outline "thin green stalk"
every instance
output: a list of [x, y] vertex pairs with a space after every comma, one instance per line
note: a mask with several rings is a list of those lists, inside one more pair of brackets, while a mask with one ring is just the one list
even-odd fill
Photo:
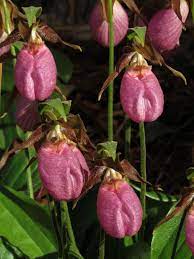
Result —
[[62, 203], [61, 201], [61, 207], [62, 221], [66, 228], [68, 234], [69, 240], [70, 240], [72, 244], [76, 245], [76, 243], [74, 235], [72, 226], [71, 221], [69, 214], [68, 207], [67, 203], [63, 201]]
[[31, 169], [32, 168], [28, 167], [27, 172], [27, 180], [28, 192], [31, 199], [34, 199], [34, 195], [33, 186], [31, 172], [32, 174]]
[[[113, 2], [112, 0], [108, 0], [108, 10], [109, 30], [109, 75], [113, 73], [114, 71], [114, 37], [113, 18]], [[112, 81], [108, 88], [108, 139], [109, 141], [113, 141], [113, 106], [114, 86], [114, 81]], [[103, 230], [101, 228], [100, 233], [99, 252], [99, 259], [104, 259], [105, 257], [105, 234]]]
[[99, 251], [99, 259], [104, 259], [105, 257], [105, 233], [103, 229], [100, 229], [100, 236]]
[[[113, 4], [112, 0], [108, 0], [108, 8], [109, 14], [108, 12], [109, 22], [109, 74], [113, 73], [114, 71], [114, 37], [113, 18]], [[114, 90], [113, 92], [114, 82], [112, 81], [108, 88], [108, 140], [111, 141], [113, 140], [113, 96]]]
[[127, 119], [125, 126], [125, 158], [128, 160], [130, 160], [130, 154], [131, 138], [131, 120]]
[[[33, 188], [32, 173], [31, 166], [28, 166], [27, 171], [27, 183], [28, 193], [30, 197], [30, 198], [34, 199], [34, 192]], [[33, 157], [33, 153], [31, 148], [28, 148], [27, 153], [27, 155], [29, 159], [29, 164], [30, 162]], [[27, 139], [29, 138], [31, 134], [29, 133], [27, 133]]]
[[[147, 180], [146, 167], [146, 146], [145, 133], [144, 122], [142, 122], [139, 124], [140, 142], [140, 157], [141, 157], [140, 161], [141, 163], [140, 167], [141, 175], [145, 182]], [[143, 223], [141, 233], [142, 239], [144, 236], [145, 223], [146, 211], [146, 183], [141, 183], [141, 192], [140, 196], [143, 212]]]
[[82, 258], [82, 257], [77, 246], [73, 230], [70, 217], [67, 203], [63, 201], [62, 203], [61, 201], [61, 219], [62, 227], [66, 227], [65, 228], [69, 242], [74, 249], [75, 252], [80, 255], [80, 258]]
[[[51, 220], [55, 234], [57, 239], [58, 249], [58, 258], [62, 258], [63, 259], [63, 249], [62, 247], [63, 241], [60, 231], [59, 223], [58, 222], [57, 213], [56, 204], [53, 200], [50, 195], [46, 196], [48, 197], [48, 206], [51, 218]], [[53, 201], [53, 205], [52, 207], [52, 203]]]

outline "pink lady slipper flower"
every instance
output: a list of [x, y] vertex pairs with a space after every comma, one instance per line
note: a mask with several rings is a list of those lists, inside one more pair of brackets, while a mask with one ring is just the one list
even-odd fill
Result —
[[175, 12], [172, 8], [164, 9], [163, 9], [159, 11], [153, 16], [148, 25], [148, 33], [151, 40], [155, 48], [160, 52], [167, 51], [174, 49], [176, 45], [179, 45], [179, 39], [181, 35], [183, 26], [181, 22], [185, 22], [189, 12], [189, 8], [187, 3], [186, 0], [181, 0], [180, 7], [180, 12], [182, 17], [182, 21], [179, 19]]
[[90, 173], [84, 157], [80, 151], [76, 146], [72, 144], [68, 144], [64, 139], [55, 143], [49, 142], [44, 143], [40, 148], [38, 152], [38, 167], [41, 179], [44, 186], [52, 197], [57, 200], [63, 200], [67, 201], [69, 200], [76, 199], [81, 193], [84, 183], [85, 179]]
[[122, 107], [124, 111], [130, 119], [138, 123], [141, 122], [150, 122], [155, 120], [161, 115], [163, 111], [164, 101], [164, 96], [158, 80], [147, 64], [143, 66], [137, 66], [129, 67], [125, 73], [122, 79], [120, 91], [120, 99]]
[[[103, 8], [102, 3], [99, 1], [94, 7], [91, 13], [89, 22], [91, 30], [93, 37], [97, 42], [103, 46], [108, 47], [109, 45], [109, 24], [104, 11]], [[120, 3], [116, 0], [114, 3], [113, 8], [113, 17], [114, 37], [114, 43], [115, 47], [117, 45], [123, 40], [127, 33], [129, 24], [128, 20], [128, 16], [126, 12]]]
[[186, 242], [188, 246], [191, 250], [194, 256], [194, 205], [193, 205], [188, 212], [186, 216], [185, 223], [185, 230], [186, 238]]
[[111, 179], [108, 181], [106, 181], [100, 186], [97, 199], [97, 212], [98, 218], [102, 227], [106, 233], [113, 237], [118, 238], [122, 238], [126, 236], [132, 236], [136, 234], [139, 230], [141, 226], [142, 222], [142, 217], [143, 213], [140, 201], [138, 197], [132, 188], [127, 182], [122, 179], [121, 175], [116, 179]]
[[44, 100], [50, 96], [55, 88], [56, 84], [56, 78], [57, 74], [56, 65], [52, 54], [43, 42], [41, 43], [29, 43], [25, 45], [18, 55], [16, 64], [15, 69], [15, 83], [20, 95], [32, 101], [37, 100], [41, 101]]
[[15, 114], [16, 122], [20, 127], [22, 129], [25, 131], [30, 131], [34, 130], [37, 125], [40, 121], [40, 116], [38, 112], [38, 103], [35, 101], [30, 101], [30, 100], [18, 95], [16, 99], [16, 112]]

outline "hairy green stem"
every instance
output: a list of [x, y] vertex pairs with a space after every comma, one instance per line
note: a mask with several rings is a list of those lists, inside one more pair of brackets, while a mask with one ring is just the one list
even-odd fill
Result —
[[[112, 0], [108, 0], [108, 10], [109, 30], [109, 75], [113, 73], [114, 71], [114, 37], [113, 18], [113, 2]], [[113, 141], [113, 105], [114, 85], [114, 81], [112, 81], [109, 86], [108, 89], [108, 139], [109, 141]], [[105, 257], [105, 234], [103, 230], [101, 228], [100, 232], [99, 251], [99, 259], [104, 259]]]
[[[140, 142], [140, 155], [141, 159], [140, 160], [141, 164], [140, 167], [141, 175], [145, 182], [147, 180], [146, 167], [146, 146], [145, 133], [144, 122], [142, 122], [139, 124]], [[146, 213], [146, 183], [141, 183], [141, 193], [140, 195], [143, 212], [143, 222], [141, 232], [141, 237], [144, 238], [145, 221]]]
[[63, 241], [60, 230], [60, 227], [58, 221], [57, 215], [56, 202], [54, 202], [50, 195], [47, 195], [48, 202], [48, 206], [51, 218], [51, 220], [53, 228], [54, 231], [57, 239], [58, 249], [58, 258], [62, 258], [63, 259], [63, 246], [62, 248]]
[[[27, 171], [27, 183], [28, 193], [30, 197], [30, 198], [34, 199], [34, 192], [33, 188], [32, 173], [31, 166], [28, 166]], [[30, 148], [29, 147], [26, 153], [27, 153], [28, 160], [29, 158], [29, 164], [34, 155], [32, 149]], [[27, 140], [30, 137], [31, 133], [27, 133]]]
[[[108, 12], [109, 22], [109, 74], [113, 73], [114, 71], [114, 37], [113, 18], [113, 4], [112, 0], [108, 0], [108, 8], [109, 14]], [[108, 88], [108, 140], [111, 141], [113, 140], [113, 96], [114, 90], [113, 92], [114, 82], [112, 81]]]
[[61, 201], [61, 210], [63, 222], [65, 225], [68, 235], [70, 241], [75, 245], [76, 245], [76, 243], [74, 235], [72, 226], [71, 221], [69, 214], [68, 207], [67, 203], [63, 201], [62, 203]]
[[80, 255], [80, 259], [82, 257], [77, 246], [73, 230], [70, 217], [68, 207], [67, 202], [63, 202], [65, 201], [61, 202], [61, 219], [62, 227], [66, 227], [65, 228], [67, 235], [68, 239], [71, 245], [75, 247], [76, 253]]
[[105, 257], [105, 233], [102, 228], [101, 230], [100, 228], [100, 235], [99, 250], [99, 259], [104, 259]]
[[130, 154], [131, 138], [131, 120], [129, 119], [127, 119], [125, 126], [125, 158], [130, 161]]
[[28, 166], [27, 173], [27, 180], [28, 192], [31, 199], [34, 199], [34, 193], [33, 189], [32, 176], [31, 168], [29, 167]]

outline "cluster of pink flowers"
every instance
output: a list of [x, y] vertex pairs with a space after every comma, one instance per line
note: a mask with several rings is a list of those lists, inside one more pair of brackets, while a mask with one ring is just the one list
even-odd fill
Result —
[[[20, 95], [17, 99], [16, 119], [19, 126], [25, 130], [33, 130], [41, 120], [38, 111], [38, 101], [42, 101], [48, 98], [54, 90], [56, 85], [57, 70], [53, 56], [50, 51], [43, 42], [38, 44], [34, 43], [27, 43], [20, 52], [17, 58], [17, 62], [15, 68], [15, 84]], [[67, 201], [75, 199], [79, 197], [88, 178], [91, 174], [84, 157], [80, 150], [73, 143], [69, 143], [66, 138], [53, 142], [49, 140], [42, 144], [38, 151], [38, 167], [43, 185], [54, 199]], [[101, 225], [108, 234], [116, 238], [122, 238], [127, 235], [132, 236], [136, 234], [141, 227], [143, 214], [141, 204], [138, 197], [131, 186], [124, 180], [122, 176], [110, 169], [109, 176], [105, 176], [104, 180], [99, 189], [97, 200], [97, 214]], [[164, 96], [158, 80], [148, 65], [139, 65], [139, 63], [128, 67], [122, 79], [120, 91], [120, 100], [124, 111], [130, 119], [136, 122], [150, 122], [155, 120], [163, 113], [164, 100]], [[181, 9], [182, 21], [177, 16], [173, 9], [170, 8], [159, 11], [153, 16], [148, 25], [148, 34], [154, 46], [160, 51], [172, 50], [178, 42], [182, 31], [182, 28], [188, 14], [187, 4], [185, 4], [185, 0], [181, 0]], [[109, 23], [102, 6], [101, 1], [95, 5], [91, 15], [90, 22], [93, 38], [106, 48], [109, 44]], [[114, 43], [116, 46], [123, 40], [127, 33], [129, 24], [127, 13], [118, 1], [114, 1], [113, 11]], [[190, 210], [187, 216], [186, 223], [186, 236], [187, 242], [194, 253], [194, 240], [191, 236], [194, 217], [193, 210]]]
[[[110, 235], [114, 237], [121, 238], [127, 235], [131, 236], [137, 233], [141, 226], [142, 218], [142, 209], [138, 198], [133, 190], [124, 180], [118, 179], [113, 179], [102, 184], [99, 190], [97, 204], [97, 211], [100, 222], [105, 231]], [[150, 122], [155, 120], [162, 114], [164, 106], [164, 96], [158, 80], [152, 71], [150, 67], [145, 64], [141, 65], [137, 64], [127, 68], [122, 79], [120, 90], [120, 99], [122, 107], [126, 115], [132, 120], [136, 122]], [[189, 7], [186, 0], [180, 0], [180, 12], [181, 20], [172, 7], [162, 9], [155, 13], [149, 22], [147, 28], [147, 33], [153, 46], [160, 52], [173, 50], [179, 43], [180, 37], [183, 29], [183, 25], [187, 18], [189, 11]], [[89, 21], [93, 38], [101, 45], [107, 47], [109, 46], [109, 21], [107, 17], [101, 1], [99, 1], [91, 12], [90, 21]], [[128, 29], [128, 17], [126, 12], [117, 0], [114, 2], [113, 10], [114, 46], [118, 45], [126, 36]], [[194, 209], [193, 205], [187, 214], [185, 222], [186, 242], [194, 255]], [[143, 21], [141, 26], [144, 26]]]

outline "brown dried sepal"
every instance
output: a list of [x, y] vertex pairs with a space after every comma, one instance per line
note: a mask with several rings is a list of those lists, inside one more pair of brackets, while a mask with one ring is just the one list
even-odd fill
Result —
[[30, 137], [26, 140], [20, 143], [16, 142], [13, 144], [13, 148], [11, 148], [8, 152], [8, 150], [4, 152], [4, 153], [0, 160], [0, 170], [3, 168], [7, 161], [10, 155], [11, 155], [21, 150], [31, 147], [41, 140], [44, 136], [45, 137], [49, 130], [49, 128], [47, 127], [43, 127], [46, 125], [41, 125], [35, 130], [33, 132]]
[[66, 137], [72, 141], [77, 144], [77, 145], [84, 154], [84, 155], [86, 158], [86, 160], [90, 161], [94, 160], [94, 156], [96, 149], [92, 142], [87, 134], [86, 128], [85, 128], [84, 124], [79, 115], [77, 115], [69, 114], [68, 117], [67, 122], [66, 122], [63, 120], [60, 121], [60, 125], [62, 126], [62, 130]]
[[57, 43], [61, 43], [62, 44], [70, 47], [76, 50], [82, 51], [81, 47], [77, 45], [73, 44], [71, 44], [62, 40], [62, 39], [52, 28], [45, 24], [39, 24], [38, 28], [37, 29], [38, 34], [40, 35], [43, 40], [48, 41], [55, 44]]
[[73, 208], [75, 208], [79, 200], [89, 192], [89, 190], [93, 188], [94, 186], [102, 181], [102, 178], [104, 174], [106, 171], [107, 167], [101, 166], [96, 166], [96, 168], [95, 166], [91, 172], [91, 175], [90, 175], [83, 188], [82, 192], [78, 198], [74, 201]]
[[157, 64], [161, 66], [164, 65], [167, 69], [171, 71], [173, 75], [180, 78], [184, 81], [185, 85], [187, 85], [187, 81], [185, 77], [181, 72], [176, 70], [167, 64], [166, 63], [163, 57], [153, 46], [147, 34], [144, 47], [143, 47], [139, 44], [137, 42], [133, 43], [133, 49], [142, 55], [145, 59], [149, 61], [153, 64]]
[[15, 30], [9, 35], [8, 36], [4, 41], [0, 43], [0, 48], [4, 47], [8, 45], [10, 45], [16, 42], [17, 41], [19, 41], [22, 37], [19, 31], [17, 30]]
[[109, 85], [122, 71], [124, 69], [128, 66], [133, 57], [135, 53], [133, 52], [129, 53], [126, 53], [122, 55], [117, 64], [114, 72], [108, 76], [104, 83], [103, 84], [103, 85], [99, 93], [98, 97], [98, 101], [100, 101], [100, 100], [102, 96], [102, 95], [106, 89], [107, 89]]
[[137, 182], [144, 183], [151, 186], [153, 185], [147, 181], [144, 180], [140, 175], [136, 169], [125, 159], [119, 162], [119, 164], [120, 170], [123, 176], [129, 179], [130, 180], [136, 181]]

